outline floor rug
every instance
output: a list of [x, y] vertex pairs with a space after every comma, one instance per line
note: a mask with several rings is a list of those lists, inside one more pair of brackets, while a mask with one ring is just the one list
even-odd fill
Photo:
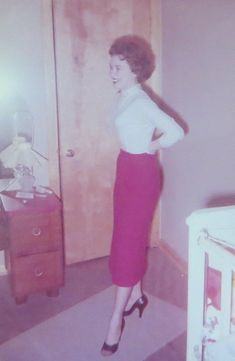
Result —
[[[114, 288], [110, 287], [101, 292], [55, 316], [43, 322], [12, 339], [4, 343], [0, 347], [0, 361], [98, 361], [106, 359], [100, 355], [100, 349], [103, 343], [113, 303]], [[186, 312], [175, 306], [158, 299], [158, 298], [148, 295], [149, 301], [149, 306], [145, 309], [142, 319], [139, 318], [137, 312], [126, 318], [126, 324], [119, 347], [118, 352], [111, 357], [111, 361], [142, 361], [186, 330]]]

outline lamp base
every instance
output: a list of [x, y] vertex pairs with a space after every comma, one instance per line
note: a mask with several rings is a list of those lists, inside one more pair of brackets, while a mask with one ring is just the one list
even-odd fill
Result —
[[32, 175], [24, 175], [19, 178], [19, 182], [21, 189], [22, 192], [32, 192], [34, 191], [33, 187], [35, 182], [35, 177]]

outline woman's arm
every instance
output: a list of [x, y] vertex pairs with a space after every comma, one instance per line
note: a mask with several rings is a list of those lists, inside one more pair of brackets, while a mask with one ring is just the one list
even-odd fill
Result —
[[154, 153], [162, 148], [166, 148], [171, 146], [178, 142], [179, 141], [184, 138], [184, 132], [182, 128], [171, 118], [170, 117], [170, 122], [165, 120], [164, 129], [165, 130], [161, 129], [162, 131], [161, 135], [150, 143], [149, 148], [150, 153]]
[[148, 109], [148, 113], [151, 113], [151, 117], [154, 121], [157, 130], [160, 131], [160, 136], [156, 139], [151, 142], [149, 148], [149, 153], [154, 153], [160, 149], [169, 147], [173, 145], [179, 141], [184, 138], [184, 132], [182, 128], [175, 122], [175, 120], [164, 112], [153, 103]]

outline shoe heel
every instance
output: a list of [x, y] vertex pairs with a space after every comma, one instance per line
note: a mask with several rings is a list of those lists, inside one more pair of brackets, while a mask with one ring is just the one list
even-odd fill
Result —
[[144, 307], [140, 306], [139, 308], [138, 306], [139, 312], [139, 318], [141, 318], [142, 317], [145, 306]]
[[123, 316], [128, 316], [134, 312], [135, 310], [135, 309], [139, 311], [139, 318], [141, 318], [143, 314], [143, 312], [148, 303], [148, 300], [146, 296], [144, 295], [143, 295], [134, 303], [130, 309], [123, 312]]
[[141, 318], [143, 314], [144, 310], [146, 307], [148, 303], [148, 300], [146, 296], [145, 295], [138, 301], [142, 303], [138, 303], [139, 314], [139, 318]]

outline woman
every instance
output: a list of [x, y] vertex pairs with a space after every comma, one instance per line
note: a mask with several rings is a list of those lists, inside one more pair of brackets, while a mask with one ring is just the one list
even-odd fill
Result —
[[[138, 310], [140, 318], [148, 302], [147, 297], [142, 293], [141, 282], [146, 269], [146, 249], [149, 231], [154, 211], [159, 195], [159, 177], [156, 164], [155, 154], [158, 150], [172, 145], [184, 137], [184, 133], [174, 120], [159, 109], [142, 88], [141, 84], [150, 77], [154, 69], [154, 55], [148, 43], [138, 36], [128, 35], [116, 39], [109, 50], [110, 57], [110, 75], [119, 97], [115, 113], [115, 124], [120, 143], [121, 150], [117, 162], [116, 178], [114, 192], [114, 221], [112, 243], [110, 259], [110, 268], [113, 282], [116, 287], [116, 293], [114, 307], [105, 341], [101, 350], [102, 356], [108, 356], [117, 351], [119, 342], [124, 326], [124, 316], [130, 315], [134, 310]], [[152, 140], [155, 130], [162, 132], [159, 138]]]

